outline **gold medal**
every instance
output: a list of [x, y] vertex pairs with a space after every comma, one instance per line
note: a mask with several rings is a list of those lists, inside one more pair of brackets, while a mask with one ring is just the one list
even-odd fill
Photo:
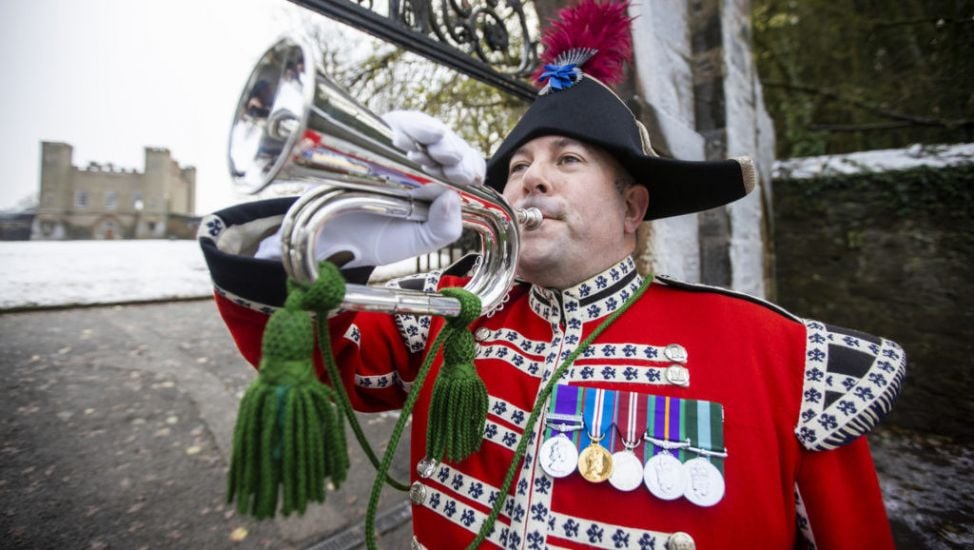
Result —
[[590, 445], [580, 453], [578, 460], [578, 469], [581, 475], [587, 480], [594, 483], [600, 483], [606, 481], [612, 474], [612, 454], [598, 443], [604, 438], [606, 428], [602, 427], [603, 418], [604, 394], [605, 390], [596, 389], [594, 393], [594, 400], [592, 424], [589, 433]]
[[598, 483], [606, 481], [612, 474], [612, 456], [606, 448], [593, 441], [592, 444], [582, 451], [579, 456], [578, 463], [578, 469], [581, 475], [587, 480], [594, 483]]

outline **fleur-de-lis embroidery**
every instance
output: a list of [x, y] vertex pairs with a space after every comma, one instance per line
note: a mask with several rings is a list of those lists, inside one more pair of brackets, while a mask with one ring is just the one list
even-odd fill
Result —
[[648, 533], [644, 533], [641, 537], [637, 542], [639, 545], [640, 550], [655, 550], [655, 538]]
[[603, 529], [595, 524], [592, 524], [586, 532], [589, 542], [592, 543], [601, 542], [604, 531]]
[[821, 392], [813, 388], [810, 388], [804, 392], [804, 397], [807, 402], [812, 403], [818, 403], [822, 396]]
[[834, 415], [828, 414], [823, 414], [819, 417], [818, 422], [826, 429], [835, 429], [838, 425], [837, 420]]
[[854, 391], [855, 396], [859, 398], [864, 401], [868, 401], [874, 399], [874, 395], [870, 388], [864, 387], [857, 387]]
[[451, 518], [456, 512], [456, 505], [455, 501], [449, 500], [444, 508], [444, 514]]
[[578, 536], [578, 532], [580, 527], [579, 523], [572, 519], [567, 519], [562, 526], [563, 531], [568, 538], [574, 538]]
[[535, 490], [540, 493], [547, 494], [552, 485], [551, 480], [546, 477], [541, 476], [535, 480]]

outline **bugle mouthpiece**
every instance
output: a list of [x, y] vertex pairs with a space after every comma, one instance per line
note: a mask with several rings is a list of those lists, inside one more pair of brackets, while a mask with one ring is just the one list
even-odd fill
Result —
[[525, 209], [515, 209], [516, 220], [524, 229], [529, 230], [535, 229], [542, 223], [543, 217], [542, 213], [538, 208], [533, 207]]

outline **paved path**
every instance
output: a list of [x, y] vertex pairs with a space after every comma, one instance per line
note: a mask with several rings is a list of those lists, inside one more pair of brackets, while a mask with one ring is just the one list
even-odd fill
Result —
[[[364, 516], [374, 472], [349, 432], [352, 468], [348, 482], [300, 519], [259, 522], [238, 516], [225, 503], [225, 476], [238, 400], [255, 373], [237, 354], [211, 300], [153, 305], [88, 308], [0, 315], [0, 389], [0, 534], [3, 548], [304, 548], [336, 536], [324, 548], [344, 548], [344, 541], [356, 539], [343, 531], [358, 526]], [[400, 528], [382, 536], [383, 548], [408, 548], [409, 526], [402, 521], [404, 494], [386, 489], [379, 509], [399, 518]], [[360, 415], [368, 435], [381, 454], [397, 415]], [[405, 436], [392, 469], [396, 479], [407, 479], [408, 440]]]
[[[351, 547], [358, 541], [374, 471], [351, 440], [352, 476], [339, 491], [329, 493], [325, 505], [314, 507], [304, 518], [257, 522], [238, 516], [224, 504], [226, 462], [237, 404], [255, 372], [239, 358], [211, 300], [0, 314], [0, 534], [3, 548], [99, 548], [310, 548], [328, 550]], [[974, 545], [974, 506], [969, 496], [974, 484], [974, 455], [970, 448], [940, 438], [885, 428], [870, 438], [897, 540], [901, 548], [948, 548]], [[387, 489], [379, 506], [389, 524], [397, 526], [380, 539], [381, 548], [408, 548], [408, 508], [404, 494]], [[360, 415], [370, 440], [381, 449], [397, 419], [396, 415]], [[397, 479], [407, 478], [407, 440], [402, 441], [392, 472]]]

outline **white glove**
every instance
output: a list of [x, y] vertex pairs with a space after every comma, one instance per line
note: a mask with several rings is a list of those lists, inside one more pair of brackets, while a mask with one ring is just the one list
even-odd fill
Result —
[[485, 177], [485, 160], [482, 155], [439, 120], [418, 111], [400, 111], [387, 112], [382, 118], [393, 129], [393, 144], [406, 152], [409, 159], [418, 164], [429, 174], [459, 185], [482, 185]]
[[[457, 240], [462, 233], [462, 215], [459, 195], [451, 190], [438, 195], [430, 205], [426, 222], [418, 222], [367, 213], [349, 213], [328, 221], [318, 237], [315, 256], [319, 262], [343, 251], [351, 252], [354, 259], [341, 266], [345, 268], [383, 265], [436, 251]], [[265, 259], [281, 259], [281, 228], [275, 234], [262, 240], [255, 257]]]

